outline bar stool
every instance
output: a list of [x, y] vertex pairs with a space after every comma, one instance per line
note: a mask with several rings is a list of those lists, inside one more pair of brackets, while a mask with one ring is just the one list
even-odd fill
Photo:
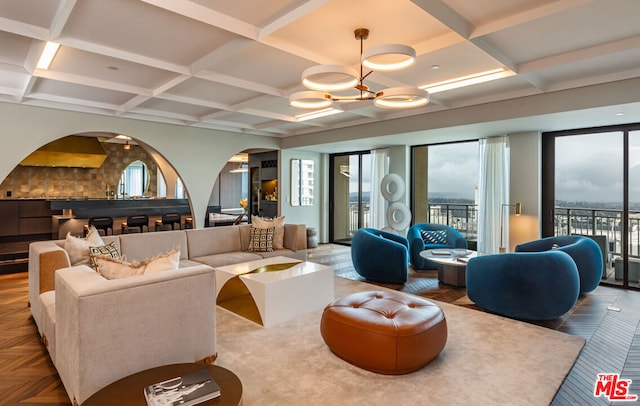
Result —
[[173, 231], [176, 224], [177, 224], [177, 230], [181, 229], [181, 218], [180, 214], [176, 213], [166, 213], [162, 215], [162, 218], [155, 221], [155, 229], [157, 232], [159, 228], [163, 231], [165, 230], [165, 226], [170, 226]]
[[98, 230], [99, 234], [104, 236], [108, 235], [108, 231], [111, 230], [111, 234], [113, 235], [113, 217], [93, 217], [88, 219], [88, 224], [84, 226], [85, 236], [88, 232], [89, 226], [93, 226]]
[[138, 228], [140, 233], [144, 232], [144, 227], [146, 226], [149, 232], [149, 220], [147, 215], [131, 215], [133, 216], [128, 216], [126, 221], [121, 224], [121, 234], [129, 233], [133, 231], [132, 229]]

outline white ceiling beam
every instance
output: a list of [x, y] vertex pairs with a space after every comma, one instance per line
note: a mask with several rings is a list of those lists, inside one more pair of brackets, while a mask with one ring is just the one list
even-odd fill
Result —
[[256, 42], [242, 37], [238, 37], [228, 42], [199, 59], [190, 65], [190, 71], [195, 74], [210, 68], [219, 62], [231, 57]]
[[80, 40], [68, 37], [60, 37], [58, 42], [63, 46], [67, 46], [78, 49], [132, 62], [163, 70], [182, 74], [189, 75], [190, 71], [187, 67], [164, 61], [157, 59], [144, 56], [143, 55], [114, 48], [90, 42]]
[[116, 82], [93, 78], [77, 75], [52, 71], [48, 70], [36, 69], [33, 75], [36, 77], [50, 79], [74, 84], [82, 86], [88, 86], [115, 91], [133, 94], [147, 95], [151, 96], [153, 93], [152, 89], [149, 89]]
[[266, 104], [274, 100], [274, 96], [265, 94], [255, 97], [249, 99], [235, 104], [231, 106], [231, 110], [238, 111], [244, 109]]
[[228, 111], [232, 109], [226, 104], [188, 97], [166, 93], [154, 96], [159, 99], [167, 100], [197, 106], [204, 106], [212, 109]]
[[504, 66], [505, 66], [515, 73], [518, 73], [517, 67], [513, 61], [503, 53], [499, 50], [494, 47], [490, 44], [483, 38], [473, 38], [470, 42], [482, 51], [491, 57], [499, 63]]
[[185, 81], [192, 77], [188, 75], [179, 75], [167, 81], [163, 84], [155, 88], [152, 93], [155, 96], [164, 93], [168, 91], [172, 88]]
[[68, 20], [78, 0], [62, 0], [59, 5], [54, 17], [51, 25], [49, 29], [49, 38], [54, 39], [58, 37], [62, 31]]
[[432, 38], [426, 40], [414, 46], [417, 55], [421, 55], [426, 54], [450, 47], [466, 41], [466, 39], [454, 32], [449, 32], [449, 33]]
[[142, 0], [144, 2], [201, 22], [241, 36], [255, 40], [258, 36], [258, 27], [216, 11], [192, 1], [188, 0]]
[[32, 93], [27, 96], [30, 99], [35, 99], [67, 104], [77, 106], [86, 106], [114, 111], [118, 110], [118, 106], [113, 104], [94, 101], [89, 100], [85, 99], [81, 99], [50, 94], [40, 93]]
[[44, 41], [47, 41], [49, 38], [49, 30], [45, 28], [1, 17], [0, 16], [0, 31], [3, 31], [19, 35], [26, 37], [29, 37]]
[[274, 18], [261, 29], [259, 33], [258, 39], [260, 39], [270, 35], [274, 32], [304, 16], [312, 12], [329, 2], [331, 0], [308, 0], [310, 1], [305, 1], [301, 4], [295, 5], [289, 10], [285, 10], [279, 15]]
[[474, 29], [473, 25], [459, 14], [452, 9], [441, 0], [411, 0], [415, 5], [419, 7], [446, 26], [464, 38], [469, 38]]
[[147, 108], [138, 107], [131, 110], [130, 113], [147, 115], [150, 116], [156, 116], [174, 119], [177, 120], [192, 121], [196, 122], [200, 119], [196, 116], [180, 113], [176, 113], [163, 110], [159, 110]]
[[246, 108], [239, 111], [238, 112], [257, 116], [277, 120], [289, 122], [297, 122], [296, 118], [292, 116], [258, 109], [250, 108]]
[[553, 67], [592, 59], [618, 53], [628, 52], [631, 50], [640, 48], [640, 36], [636, 36], [607, 43], [585, 48], [567, 52], [561, 54], [535, 60], [518, 65], [518, 71], [523, 73], [541, 70]]
[[259, 83], [246, 80], [222, 74], [209, 71], [202, 71], [195, 75], [195, 77], [208, 80], [215, 82], [261, 93], [269, 94], [275, 96], [283, 97], [283, 91], [277, 88]]
[[143, 95], [136, 95], [126, 102], [122, 104], [119, 108], [119, 114], [121, 114], [131, 110], [152, 98], [151, 96]]
[[475, 28], [471, 34], [470, 38], [475, 38], [487, 35], [496, 32], [504, 30], [542, 18], [569, 10], [592, 2], [595, 0], [563, 0], [549, 3], [533, 9], [528, 9], [513, 15], [499, 19]]
[[31, 75], [29, 79], [22, 90], [19, 98], [20, 102], [22, 102], [26, 96], [30, 94], [38, 79]]

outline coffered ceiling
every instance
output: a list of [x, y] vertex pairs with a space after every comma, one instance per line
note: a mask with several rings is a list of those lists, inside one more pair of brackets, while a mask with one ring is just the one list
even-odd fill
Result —
[[[640, 77], [640, 0], [289, 0], [269, 1], [239, 0], [1, 0], [0, 5], [0, 101], [276, 137], [286, 137], [544, 93]], [[433, 93], [429, 105], [414, 109], [393, 110], [376, 108], [371, 102], [340, 103], [341, 114], [300, 122], [297, 116], [307, 111], [289, 107], [288, 95], [301, 89], [301, 71], [316, 64], [343, 64], [358, 68], [360, 45], [352, 32], [362, 26], [371, 32], [363, 47], [389, 43], [407, 44], [417, 49], [417, 63], [403, 71], [369, 74], [365, 83], [374, 90], [395, 86], [422, 86], [501, 68], [506, 76], [489, 82]], [[47, 40], [62, 44], [48, 70], [35, 68]]]

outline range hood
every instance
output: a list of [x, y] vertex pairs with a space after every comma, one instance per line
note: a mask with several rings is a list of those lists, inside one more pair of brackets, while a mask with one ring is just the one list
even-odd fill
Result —
[[94, 137], [69, 136], [57, 140], [45, 145], [31, 154], [18, 164], [22, 166], [72, 167], [91, 168], [99, 168], [103, 163], [107, 156], [101, 144], [98, 139]]

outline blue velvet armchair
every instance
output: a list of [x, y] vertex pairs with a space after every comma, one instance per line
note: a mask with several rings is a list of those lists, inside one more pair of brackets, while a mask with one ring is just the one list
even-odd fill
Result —
[[[432, 261], [425, 259], [420, 256], [420, 252], [428, 249], [447, 248], [467, 248], [467, 240], [455, 229], [447, 225], [431, 223], [423, 223], [412, 226], [406, 235], [410, 245], [410, 261], [414, 269], [423, 270], [434, 269], [438, 269], [438, 264]], [[434, 242], [426, 242], [423, 234], [428, 232], [441, 232], [439, 233], [428, 233], [434, 237]], [[444, 235], [444, 239], [440, 238]]]
[[572, 309], [579, 297], [579, 277], [576, 264], [567, 253], [557, 250], [539, 252], [520, 252], [491, 255], [484, 255], [472, 258], [467, 264], [466, 283], [467, 295], [475, 304], [491, 312], [513, 318], [527, 320], [549, 320], [557, 318]]
[[515, 247], [515, 252], [536, 252], [552, 250], [555, 244], [557, 250], [565, 252], [571, 256], [577, 267], [580, 279], [580, 293], [585, 293], [590, 292], [597, 288], [602, 277], [603, 263], [602, 251], [596, 242], [587, 237], [574, 235], [566, 235], [549, 237], [520, 244]]
[[352, 239], [351, 251], [351, 255], [354, 267], [357, 273], [368, 280], [385, 283], [402, 284], [407, 281], [409, 256], [408, 253], [408, 242], [406, 238], [395, 234], [375, 229], [367, 228], [361, 228], [356, 231]]

